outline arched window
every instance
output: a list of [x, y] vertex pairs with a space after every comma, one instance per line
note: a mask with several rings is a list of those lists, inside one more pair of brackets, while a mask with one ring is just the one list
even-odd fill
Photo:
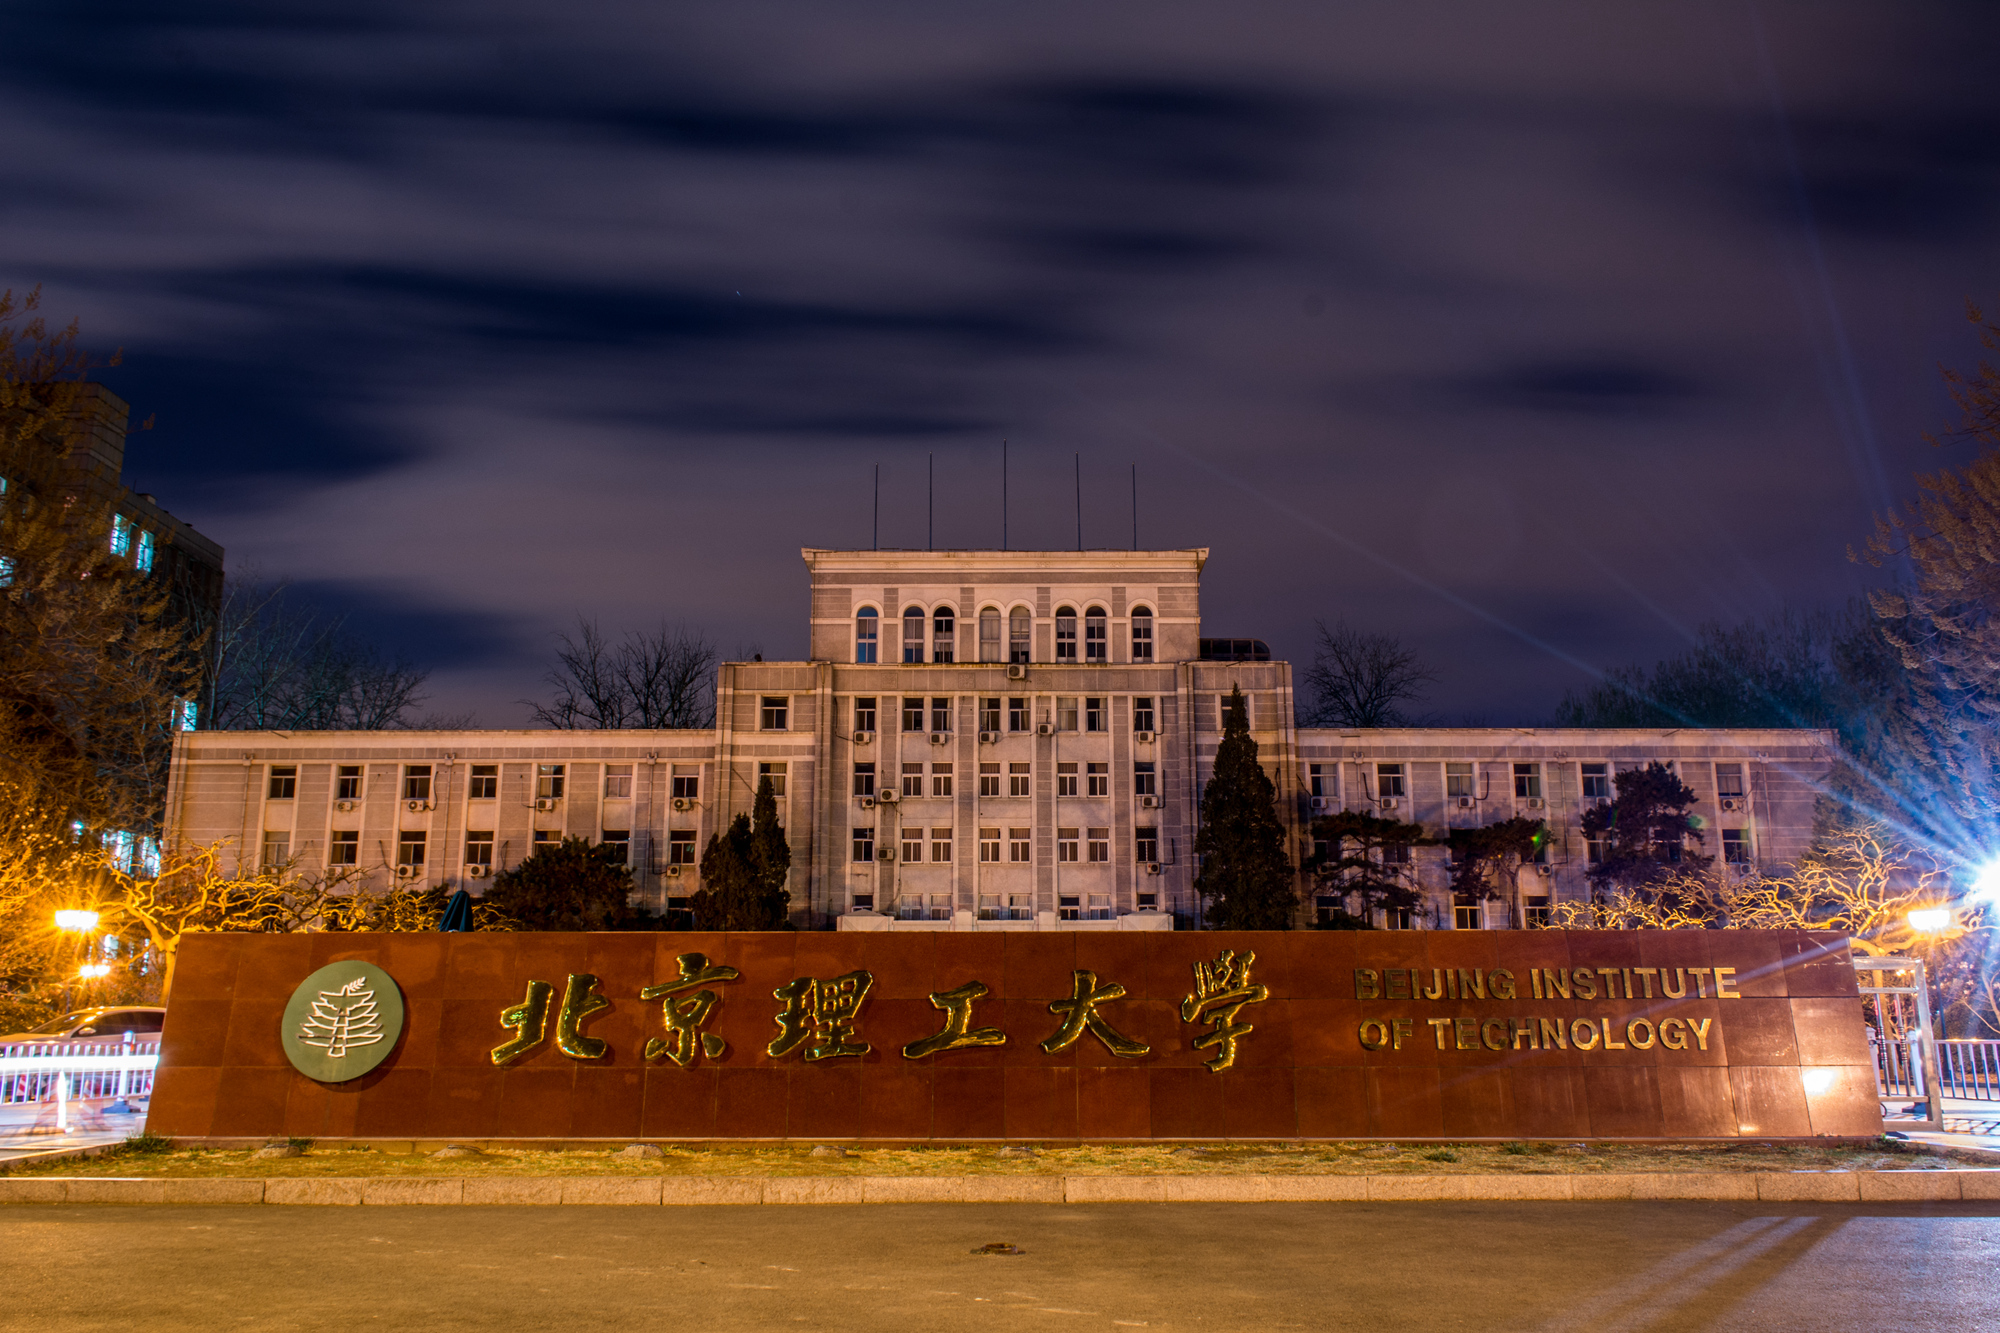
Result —
[[997, 608], [989, 607], [981, 611], [979, 617], [979, 637], [978, 660], [985, 663], [996, 663], [1002, 661], [1001, 650], [1001, 617]]
[[938, 663], [951, 663], [955, 661], [954, 642], [955, 618], [953, 608], [940, 606], [933, 614], [933, 642], [932, 661]]
[[1153, 620], [1149, 607], [1133, 607], [1131, 620], [1132, 642], [1131, 660], [1135, 663], [1154, 661]]
[[1011, 611], [1009, 619], [1009, 649], [1008, 662], [1012, 664], [1027, 664], [1031, 659], [1032, 619], [1027, 607], [1017, 607]]
[[926, 615], [922, 607], [907, 608], [903, 618], [903, 641], [902, 662], [906, 664], [921, 664], [924, 660], [924, 644], [926, 628]]
[[1108, 656], [1107, 623], [1103, 607], [1093, 606], [1087, 609], [1085, 616], [1085, 660], [1089, 662], [1107, 662]]
[[1058, 663], [1065, 662], [1074, 663], [1077, 659], [1077, 634], [1076, 613], [1073, 607], [1064, 606], [1057, 609], [1055, 619], [1055, 658]]
[[863, 607], [856, 615], [855, 663], [877, 663], [879, 615], [875, 609]]

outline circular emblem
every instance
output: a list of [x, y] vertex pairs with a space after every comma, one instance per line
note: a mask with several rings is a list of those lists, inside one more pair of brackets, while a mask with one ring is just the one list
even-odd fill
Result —
[[314, 972], [297, 988], [286, 1007], [281, 1038], [288, 1059], [299, 1072], [320, 1082], [350, 1081], [376, 1068], [393, 1050], [403, 1030], [405, 1011], [400, 989], [387, 972], [370, 963], [354, 960], [333, 963]]

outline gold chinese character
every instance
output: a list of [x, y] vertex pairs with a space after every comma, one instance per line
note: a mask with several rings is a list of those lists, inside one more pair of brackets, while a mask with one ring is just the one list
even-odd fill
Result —
[[857, 1039], [854, 1030], [863, 1000], [872, 984], [872, 974], [862, 969], [832, 979], [798, 978], [775, 989], [773, 995], [786, 1003], [776, 1016], [780, 1034], [766, 1047], [769, 1055], [780, 1058], [811, 1038], [803, 1056], [807, 1061], [867, 1054], [873, 1047]]
[[903, 1049], [905, 1058], [916, 1059], [955, 1049], [1005, 1045], [1007, 1037], [1000, 1029], [988, 1027], [969, 1030], [974, 1002], [990, 994], [989, 988], [981, 982], [972, 981], [951, 990], [931, 994], [929, 998], [932, 1005], [946, 1014], [943, 1030], [932, 1036], [906, 1045]]
[[690, 953], [677, 957], [680, 976], [674, 981], [644, 988], [640, 994], [642, 1000], [661, 999], [663, 1019], [669, 1034], [665, 1039], [649, 1038], [644, 1049], [645, 1059], [657, 1059], [663, 1055], [684, 1068], [692, 1064], [699, 1052], [705, 1051], [711, 1060], [719, 1057], [727, 1047], [722, 1037], [700, 1031], [719, 999], [713, 990], [701, 989], [681, 1000], [674, 998], [704, 983], [734, 981], [741, 976], [737, 968], [710, 964], [706, 954]]
[[1086, 1029], [1100, 1040], [1114, 1055], [1124, 1058], [1138, 1058], [1150, 1053], [1150, 1045], [1123, 1036], [1095, 1011], [1099, 1003], [1123, 998], [1127, 992], [1122, 985], [1113, 982], [1099, 987], [1097, 975], [1093, 971], [1078, 969], [1073, 972], [1074, 993], [1072, 999], [1051, 1001], [1048, 1007], [1052, 1013], [1063, 1015], [1065, 1019], [1057, 1032], [1039, 1044], [1046, 1053], [1055, 1054], [1075, 1044]]
[[1239, 1010], [1246, 1004], [1262, 1002], [1268, 998], [1268, 987], [1250, 982], [1250, 969], [1255, 960], [1255, 952], [1245, 952], [1239, 958], [1233, 950], [1225, 950], [1212, 965], [1198, 960], [1193, 965], [1196, 991], [1184, 998], [1181, 1009], [1184, 1024], [1201, 1021], [1204, 1015], [1212, 1030], [1190, 1043], [1195, 1050], [1218, 1046], [1217, 1055], [1203, 1063], [1214, 1073], [1232, 1066], [1236, 1058], [1238, 1041], [1254, 1030], [1253, 1024], [1235, 1022]]
[[495, 1066], [504, 1066], [531, 1050], [545, 1039], [548, 1009], [553, 987], [547, 982], [532, 980], [528, 982], [523, 1003], [503, 1009], [500, 1019], [501, 1025], [515, 1031], [516, 1037], [491, 1050], [490, 1057]]
[[590, 974], [569, 974], [557, 1022], [556, 1046], [561, 1053], [573, 1059], [600, 1059], [608, 1053], [608, 1045], [604, 1040], [581, 1035], [580, 1026], [586, 1019], [610, 1006], [611, 1002], [595, 992], [600, 978]]

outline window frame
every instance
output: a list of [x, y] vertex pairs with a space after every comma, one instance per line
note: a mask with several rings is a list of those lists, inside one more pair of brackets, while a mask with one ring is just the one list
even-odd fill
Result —
[[406, 801], [428, 801], [432, 799], [433, 766], [429, 764], [405, 764], [402, 768], [402, 799]]
[[269, 765], [267, 771], [267, 800], [296, 800], [296, 793], [298, 769], [297, 765]]
[[870, 605], [858, 609], [855, 614], [854, 649], [854, 663], [859, 664], [875, 664], [878, 660], [881, 617], [878, 610]]
[[[902, 617], [902, 641], [901, 664], [924, 664], [924, 649], [929, 623], [928, 613], [920, 605], [907, 607]], [[911, 634], [912, 624], [915, 628], [915, 636]]]
[[854, 732], [872, 734], [876, 732], [878, 696], [855, 696], [853, 700], [853, 710]]
[[789, 730], [789, 696], [760, 696], [760, 731], [772, 731], [781, 732]]
[[489, 867], [493, 864], [496, 830], [474, 830], [468, 829], [465, 834], [464, 864], [468, 866], [475, 865]]
[[332, 830], [329, 842], [328, 867], [359, 866], [359, 829]]
[[1018, 606], [1010, 609], [1008, 616], [1007, 663], [1024, 665], [1030, 663], [1032, 656], [1032, 644], [1033, 614], [1027, 607]]
[[953, 607], [946, 605], [933, 608], [931, 614], [931, 662], [941, 664], [951, 664], [955, 662], [956, 615]]
[[468, 800], [497, 800], [501, 765], [497, 764], [474, 764], [469, 767], [468, 782]]
[[[989, 606], [980, 609], [978, 616], [978, 641], [977, 658], [980, 663], [998, 663], [1004, 660], [1003, 617], [998, 607]], [[990, 636], [988, 630], [990, 624], [991, 630]]]
[[1102, 606], [1088, 606], [1084, 614], [1084, 662], [1089, 663], [1107, 663], [1109, 659], [1108, 616]]
[[1078, 661], [1077, 616], [1073, 606], [1063, 606], [1057, 610], [1054, 618], [1055, 628], [1054, 659], [1056, 663], [1075, 665]]
[[1130, 629], [1131, 641], [1131, 660], [1135, 663], [1149, 663], [1154, 661], [1154, 619], [1149, 607], [1141, 605], [1132, 608]]
[[1155, 696], [1133, 696], [1133, 731], [1138, 732], [1157, 733], [1158, 729], [1155, 724]]

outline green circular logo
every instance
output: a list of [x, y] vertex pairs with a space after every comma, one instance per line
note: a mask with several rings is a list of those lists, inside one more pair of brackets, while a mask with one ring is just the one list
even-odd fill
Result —
[[292, 1065], [303, 1074], [321, 1082], [341, 1082], [360, 1077], [378, 1066], [393, 1050], [403, 1030], [405, 1011], [400, 989], [387, 972], [370, 963], [352, 960], [330, 964], [309, 975], [293, 994], [284, 1014], [282, 1036], [284, 1049]]

